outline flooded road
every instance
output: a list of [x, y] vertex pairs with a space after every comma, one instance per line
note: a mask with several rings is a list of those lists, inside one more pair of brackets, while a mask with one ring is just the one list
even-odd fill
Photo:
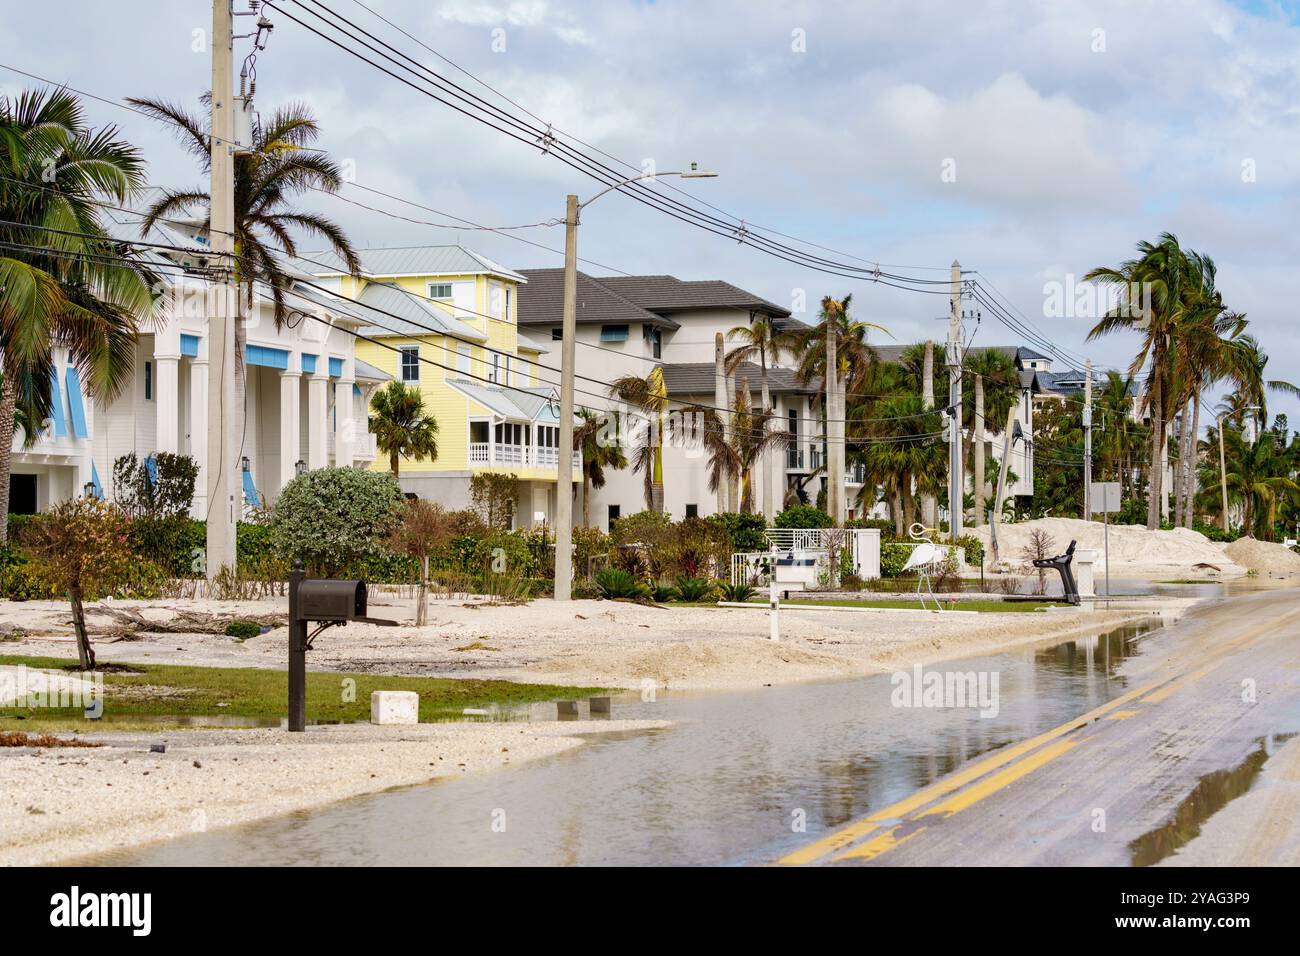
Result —
[[122, 865], [419, 865], [762, 864], [866, 812], [908, 796], [977, 756], [1042, 732], [1125, 693], [1127, 681], [1116, 672], [1124, 661], [1141, 652], [1151, 622], [1052, 647], [935, 664], [924, 671], [968, 675], [987, 692], [995, 678], [997, 695], [962, 707], [895, 707], [896, 692], [911, 681], [894, 681], [892, 675], [710, 695], [662, 695], [654, 702], [615, 699], [613, 717], [672, 719], [673, 728], [593, 737], [584, 747], [510, 770], [361, 797], [320, 809], [101, 857], [98, 862]]

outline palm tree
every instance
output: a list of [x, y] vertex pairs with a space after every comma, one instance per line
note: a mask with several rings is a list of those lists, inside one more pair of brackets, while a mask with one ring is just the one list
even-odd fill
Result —
[[582, 423], [574, 432], [574, 449], [581, 452], [583, 487], [583, 527], [590, 527], [590, 490], [602, 488], [606, 484], [605, 469], [621, 470], [627, 466], [627, 459], [617, 438], [617, 428], [614, 429], [615, 441], [601, 440], [602, 433], [608, 434], [608, 419], [585, 407], [579, 409], [578, 414], [582, 419]]
[[418, 388], [408, 387], [397, 381], [391, 381], [375, 394], [370, 403], [372, 414], [369, 420], [370, 431], [376, 435], [376, 448], [389, 456], [390, 468], [395, 479], [399, 476], [399, 461], [404, 457], [420, 460], [436, 461], [438, 454], [437, 436], [439, 427], [435, 417], [425, 414], [424, 401]]
[[898, 391], [890, 397], [875, 400], [872, 420], [857, 422], [850, 435], [861, 442], [855, 456], [864, 466], [865, 476], [860, 495], [860, 506], [866, 509], [872, 502], [867, 500], [877, 486], [883, 488], [894, 520], [896, 533], [902, 536], [916, 517], [917, 497], [923, 495], [939, 495], [945, 483], [947, 450], [945, 442], [937, 436], [942, 429], [942, 411], [935, 409], [926, 409], [920, 392]]
[[[1242, 507], [1244, 531], [1260, 539], [1273, 540], [1279, 507], [1284, 502], [1295, 503], [1300, 500], [1300, 486], [1292, 477], [1289, 450], [1276, 431], [1266, 430], [1254, 441], [1249, 441], [1241, 429], [1228, 427], [1223, 430], [1229, 468], [1226, 477], [1229, 500]], [[1202, 469], [1202, 483], [1207, 509], [1220, 500], [1223, 483], [1214, 464], [1207, 462]]]
[[[279, 256], [297, 256], [299, 247], [294, 237], [298, 231], [323, 238], [351, 275], [360, 272], [360, 259], [339, 224], [320, 215], [294, 210], [290, 204], [304, 190], [335, 193], [344, 182], [342, 170], [320, 150], [310, 147], [320, 133], [315, 117], [303, 103], [292, 103], [276, 111], [266, 124], [256, 124], [250, 151], [236, 153], [234, 165], [234, 246], [237, 280], [241, 290], [235, 315], [235, 405], [240, 422], [244, 413], [246, 381], [245, 359], [246, 315], [252, 308], [255, 283], [262, 282], [269, 288], [274, 307], [274, 321], [278, 330], [291, 311], [285, 298], [292, 281]], [[205, 173], [210, 169], [210, 117], [197, 118], [178, 104], [146, 98], [127, 98], [138, 109], [168, 125]], [[147, 211], [141, 234], [147, 234], [159, 220], [204, 211], [204, 227], [210, 223], [210, 196], [202, 189], [167, 191]]]
[[[738, 325], [728, 331], [727, 336], [739, 340], [740, 344], [728, 353], [725, 360], [725, 369], [729, 377], [734, 377], [737, 369], [744, 363], [757, 359], [760, 370], [761, 394], [761, 411], [770, 414], [773, 410], [770, 393], [768, 368], [776, 332], [770, 317], [752, 315], [750, 325]], [[774, 514], [774, 491], [769, 457], [765, 452], [762, 462], [763, 485], [764, 491], [763, 514], [770, 520]]]
[[663, 468], [664, 434], [669, 401], [661, 367], [657, 367], [643, 378], [634, 375], [617, 378], [609, 387], [610, 394], [643, 413], [646, 419], [644, 428], [637, 427], [637, 443], [632, 456], [633, 471], [643, 475], [646, 506], [649, 511], [662, 512], [664, 504], [664, 487]]
[[[1, 220], [22, 225], [0, 225], [0, 240], [6, 244], [0, 258], [0, 342], [3, 382], [0, 386], [0, 436], [12, 435], [20, 401], [32, 426], [48, 417], [56, 397], [52, 377], [55, 347], [65, 347], [91, 395], [102, 401], [111, 400], [132, 377], [137, 329], [152, 317], [154, 275], [110, 237], [98, 221], [99, 199], [125, 203], [144, 183], [144, 166], [137, 149], [117, 137], [117, 128], [89, 129], [78, 99], [63, 89], [51, 91], [27, 91], [14, 98], [0, 98], [0, 213]], [[11, 467], [11, 440], [0, 441], [0, 503], [8, 504]], [[7, 524], [0, 520], [0, 543], [7, 542]], [[30, 441], [36, 428], [26, 428]]]
[[1139, 257], [1124, 261], [1118, 268], [1098, 267], [1087, 273], [1084, 279], [1118, 287], [1121, 303], [1109, 312], [1089, 333], [1088, 341], [1119, 331], [1138, 331], [1142, 336], [1142, 343], [1129, 369], [1129, 374], [1135, 376], [1149, 363], [1150, 370], [1143, 394], [1143, 404], [1150, 412], [1152, 427], [1148, 479], [1149, 493], [1147, 527], [1152, 530], [1158, 529], [1161, 519], [1163, 456], [1172, 397], [1171, 380], [1173, 365], [1169, 358], [1179, 326], [1185, 319], [1194, 277], [1187, 253], [1182, 249], [1176, 236], [1166, 232], [1154, 243], [1144, 240], [1137, 244]]
[[1120, 485], [1120, 496], [1123, 501], [1126, 487], [1132, 488], [1135, 481], [1134, 453], [1141, 443], [1141, 426], [1132, 419], [1133, 378], [1115, 370], [1109, 370], [1094, 394], [1094, 412], [1096, 416], [1094, 432], [1095, 449], [1103, 474], [1111, 474]]
[[769, 430], [774, 414], [767, 410], [753, 410], [750, 405], [748, 381], [742, 377], [729, 427], [725, 429], [716, 409], [700, 406], [688, 409], [684, 414], [694, 414], [702, 424], [703, 449], [709, 454], [709, 491], [716, 491], [724, 481], [739, 481], [739, 512], [747, 514], [753, 513], [753, 467], [763, 460], [768, 451], [789, 441], [785, 432]]

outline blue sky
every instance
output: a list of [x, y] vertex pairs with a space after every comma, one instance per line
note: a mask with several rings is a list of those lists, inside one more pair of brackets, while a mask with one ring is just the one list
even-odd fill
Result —
[[[1300, 146], [1300, 3], [1213, 0], [989, 3], [883, 0], [866, 3], [759, 3], [740, 0], [576, 3], [557, 0], [364, 0], [370, 6], [537, 115], [628, 162], [672, 170], [693, 159], [723, 175], [685, 185], [693, 194], [745, 219], [865, 259], [908, 266], [920, 276], [957, 258], [997, 286], [1054, 341], [1101, 364], [1127, 364], [1134, 341], [1121, 337], [1085, 345], [1086, 319], [1044, 316], [1045, 285], [1127, 257], [1136, 242], [1168, 230], [1217, 261], [1227, 302], [1249, 315], [1279, 377], [1300, 379], [1300, 340], [1293, 317]], [[434, 103], [270, 12], [276, 30], [257, 63], [259, 109], [298, 99], [311, 104], [323, 125], [323, 145], [354, 169], [357, 181], [484, 224], [527, 224], [561, 215], [566, 192], [594, 193], [593, 184], [566, 167]], [[194, 32], [210, 25], [207, 2], [65, 2], [0, 37], [0, 61], [107, 96], [166, 95], [193, 105], [208, 83], [207, 53], [194, 50]], [[944, 300], [804, 270], [686, 226], [615, 194], [586, 211], [580, 245], [582, 255], [628, 272], [725, 279], [782, 303], [852, 292], [860, 317], [886, 325], [899, 341], [940, 334]], [[516, 268], [558, 265], [559, 256], [499, 236], [405, 223], [325, 197], [305, 203], [342, 221], [361, 246], [460, 241]], [[201, 179], [167, 134], [140, 117], [92, 103], [95, 121], [119, 123], [146, 151], [155, 183], [180, 187]], [[450, 67], [386, 28], [354, 0], [324, 2], [443, 72]], [[977, 342], [1014, 342], [1012, 333], [985, 319]], [[558, 228], [524, 233], [544, 246], [562, 246]], [[0, 70], [0, 87], [11, 93], [27, 81]], [[1300, 405], [1276, 399], [1272, 407], [1300, 421]], [[396, 203], [345, 191], [353, 198], [401, 212]], [[283, 8], [307, 19], [291, 0]]]

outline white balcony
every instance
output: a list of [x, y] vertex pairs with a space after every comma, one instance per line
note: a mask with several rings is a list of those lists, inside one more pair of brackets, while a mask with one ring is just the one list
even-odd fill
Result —
[[[469, 446], [469, 461], [471, 465], [483, 465], [491, 467], [514, 466], [522, 467], [551, 468], [557, 467], [559, 461], [558, 448], [489, 442], [471, 442]], [[581, 455], [575, 452], [573, 456], [573, 468], [581, 467]]]

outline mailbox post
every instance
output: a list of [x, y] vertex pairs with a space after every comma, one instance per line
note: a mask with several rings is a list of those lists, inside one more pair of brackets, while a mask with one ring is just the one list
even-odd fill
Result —
[[[295, 560], [289, 579], [288, 731], [303, 732], [306, 724], [306, 652], [311, 649], [314, 638], [327, 627], [341, 625], [351, 621], [392, 626], [398, 622], [368, 617], [368, 592], [365, 582], [357, 580], [307, 579], [301, 561]], [[320, 625], [314, 633], [307, 632], [310, 621]]]

